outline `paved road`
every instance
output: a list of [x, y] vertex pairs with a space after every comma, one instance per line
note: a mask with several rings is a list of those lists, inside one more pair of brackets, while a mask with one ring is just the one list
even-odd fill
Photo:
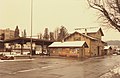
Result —
[[[111, 71], [115, 70], [119, 71], [118, 70], [120, 63], [120, 56], [106, 56], [104, 57], [90, 58], [86, 60], [83, 61], [79, 60], [64, 58], [46, 58], [42, 57], [38, 58], [34, 58], [34, 60], [24, 60], [6, 61], [0, 61], [0, 78], [113, 78], [113, 76], [110, 75]], [[115, 78], [117, 78], [118, 74], [119, 75], [118, 72], [116, 77], [114, 76], [114, 77]], [[115, 73], [113, 74], [113, 75], [115, 75]], [[119, 76], [118, 78], [120, 78]]]

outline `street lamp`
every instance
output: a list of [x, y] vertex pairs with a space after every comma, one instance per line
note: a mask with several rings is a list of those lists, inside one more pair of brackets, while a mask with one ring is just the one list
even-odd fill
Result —
[[31, 19], [30, 17], [31, 21], [30, 20], [31, 24], [31, 34], [30, 39], [31, 47], [30, 52], [30, 56], [32, 56], [32, 31], [33, 19], [33, 0], [31, 0]]

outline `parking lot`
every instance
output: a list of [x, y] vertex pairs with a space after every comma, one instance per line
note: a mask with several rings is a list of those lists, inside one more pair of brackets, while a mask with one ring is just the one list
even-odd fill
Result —
[[[1, 60], [0, 63], [0, 78], [32, 78], [100, 78], [98, 77], [103, 78], [105, 77], [102, 77], [116, 66], [119, 66], [120, 62], [119, 60], [120, 58], [119, 54], [118, 56], [113, 56], [97, 57], [91, 58], [84, 60], [80, 61], [82, 60], [68, 58], [62, 57], [39, 57], [31, 59], [22, 59], [10, 61], [11, 60]], [[112, 78], [111, 76], [110, 78]]]

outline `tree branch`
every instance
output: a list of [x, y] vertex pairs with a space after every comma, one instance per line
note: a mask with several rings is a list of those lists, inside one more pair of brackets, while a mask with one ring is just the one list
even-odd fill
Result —
[[[107, 0], [110, 3], [108, 4], [109, 6], [105, 6], [105, 3], [102, 1], [102, 3], [100, 2], [100, 0], [99, 1], [97, 4], [96, 0], [87, 0], [90, 7], [92, 7], [93, 9], [95, 9], [101, 12], [104, 16], [108, 20], [112, 26], [115, 27], [120, 32], [120, 20], [119, 17], [116, 17], [116, 16], [120, 15], [120, 5], [119, 4], [120, 4], [119, 0], [115, 0], [115, 1], [114, 0], [113, 1], [111, 0], [111, 2], [110, 2]], [[111, 10], [108, 9], [108, 7], [110, 7]], [[104, 4], [104, 5], [103, 4]], [[108, 10], [107, 9], [108, 9]]]

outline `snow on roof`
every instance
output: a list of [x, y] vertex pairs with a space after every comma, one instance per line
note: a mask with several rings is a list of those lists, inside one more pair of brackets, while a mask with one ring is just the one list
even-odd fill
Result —
[[[77, 33], [81, 34], [81, 35], [91, 39], [93, 40], [97, 40], [97, 39], [92, 37], [88, 35], [86, 35], [82, 33], [75, 31], [73, 32], [72, 33], [72, 34]], [[70, 33], [70, 35], [65, 38], [65, 39], [71, 35]]]
[[118, 50], [120, 50], [120, 48], [115, 49]]
[[110, 46], [104, 46], [104, 49], [110, 49], [112, 47]]
[[83, 34], [80, 34], [87, 37], [93, 40], [97, 40], [97, 39], [87, 35]]
[[[85, 28], [81, 28], [79, 30], [79, 28], [76, 30], [68, 33], [71, 34], [69, 36], [74, 33], [76, 32], [84, 36], [93, 40], [97, 40], [97, 39], [92, 37], [88, 35], [83, 34], [85, 33]], [[100, 27], [92, 27], [90, 28], [86, 28], [87, 29], [87, 33], [95, 33], [99, 31], [100, 30], [103, 37], [104, 35]], [[66, 38], [67, 38], [67, 37], [66, 36]]]
[[90, 27], [88, 28], [77, 28], [76, 31], [80, 33], [85, 33], [85, 29], [87, 29], [87, 33], [95, 33], [99, 31], [100, 30], [103, 37], [104, 35], [102, 31], [101, 27]]
[[69, 41], [65, 42], [55, 42], [48, 46], [52, 48], [55, 47], [80, 47], [85, 46], [87, 49], [88, 46], [86, 42], [84, 41]]
[[[97, 31], [101, 28], [99, 27], [94, 27], [92, 28], [85, 28], [87, 29], [87, 33], [92, 33], [99, 32]], [[85, 29], [80, 29], [79, 31], [79, 27], [77, 31], [81, 33], [85, 33]]]

